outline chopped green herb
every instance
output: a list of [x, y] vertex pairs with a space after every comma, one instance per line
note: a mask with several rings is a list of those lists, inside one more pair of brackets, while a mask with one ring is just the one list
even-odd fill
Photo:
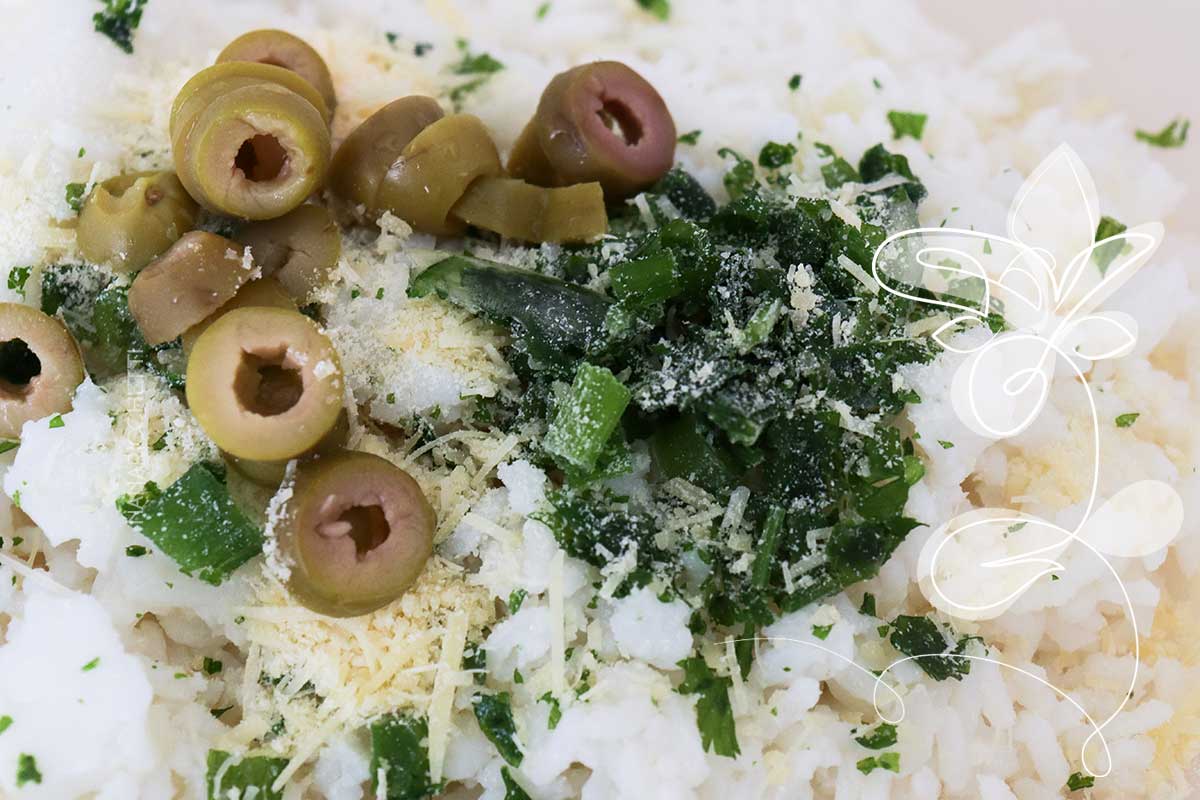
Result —
[[81, 146], [78, 151], [77, 154], [77, 158], [83, 158], [86, 153], [86, 149], [85, 148]]
[[503, 70], [505, 66], [489, 54], [485, 53], [474, 54], [470, 52], [468, 40], [459, 38], [456, 43], [462, 57], [460, 61], [450, 67], [454, 74], [464, 75], [479, 74], [491, 74]]
[[[1104, 275], [1111, 264], [1124, 250], [1129, 247], [1128, 243], [1120, 240], [1100, 244], [1092, 250], [1092, 259], [1096, 263], [1101, 275]], [[1112, 217], [1102, 216], [1098, 224], [1094, 242], [1100, 243], [1109, 238], [1119, 235], [1127, 230], [1127, 226]]]
[[65, 199], [68, 206], [74, 211], [78, 213], [82, 207], [86, 185], [85, 183], [72, 182], [65, 185]]
[[768, 142], [761, 150], [758, 159], [759, 166], [769, 169], [777, 169], [791, 163], [797, 152], [796, 146], [791, 143]]
[[954, 447], [954, 443], [949, 441], [943, 440], [937, 440], [938, 444], [944, 449], [950, 449]]
[[692, 145], [696, 145], [698, 142], [703, 132], [699, 129], [695, 129], [679, 136], [677, 141], [681, 144]]
[[666, 21], [669, 17], [671, 8], [669, 0], [636, 0], [638, 6], [662, 21]]
[[877, 616], [876, 603], [876, 598], [871, 592], [865, 592], [859, 610], [861, 614], [869, 616]]
[[235, 707], [231, 704], [230, 706], [215, 708], [210, 710], [210, 714], [215, 718], [218, 719], [225, 713]]
[[33, 268], [29, 266], [18, 266], [11, 269], [8, 274], [7, 281], [7, 287], [24, 297], [26, 284]]
[[793, 74], [788, 81], [789, 90], [796, 91], [800, 88], [802, 80], [802, 75], [798, 74]]
[[230, 797], [243, 798], [253, 797], [257, 800], [281, 800], [283, 794], [272, 789], [273, 785], [289, 762], [286, 758], [261, 755], [239, 757], [221, 750], [209, 750], [207, 757], [207, 768], [206, 779], [208, 791], [207, 800], [225, 800]]
[[20, 546], [24, 542], [24, 538], [19, 536], [13, 537], [13, 547], [15, 548]]
[[10, 451], [18, 448], [20, 444], [19, 440], [0, 440], [0, 454], [6, 453]]
[[1085, 775], [1078, 771], [1071, 774], [1067, 781], [1066, 787], [1067, 791], [1072, 792], [1078, 791], [1082, 789], [1094, 787], [1095, 781], [1095, 777], [1091, 775]]
[[550, 691], [548, 691], [538, 698], [539, 702], [544, 702], [548, 704], [550, 708], [547, 724], [550, 730], [555, 729], [562, 717], [562, 713], [559, 702]]
[[1190, 121], [1182, 118], [1173, 120], [1163, 129], [1157, 133], [1153, 133], [1138, 129], [1135, 134], [1136, 138], [1152, 146], [1167, 148], [1179, 148], [1186, 142], [1188, 131], [1190, 127]]
[[82, 666], [82, 671], [86, 672], [90, 671], [94, 669], [98, 666], [100, 662], [100, 658], [96, 657], [91, 660]]
[[119, 48], [127, 54], [133, 53], [133, 36], [140, 22], [142, 14], [148, 0], [103, 0], [104, 8], [92, 16], [94, 30], [109, 38]]
[[522, 674], [519, 669], [514, 669], [512, 680], [513, 684], [524, 684], [524, 678]]
[[12, 504], [19, 509], [21, 506], [21, 494], [20, 490], [15, 490], [11, 497]]
[[384, 293], [385, 291], [383, 287], [377, 289], [375, 295], [375, 299], [380, 300], [384, 299]]
[[56, 413], [48, 422], [48, 429], [55, 429], [64, 427], [65, 423], [61, 415]]
[[820, 640], [826, 640], [833, 627], [833, 624], [829, 624], [825, 625], [813, 625], [811, 631], [813, 636]]
[[419, 42], [415, 43], [413, 52], [416, 57], [423, 57], [428, 52], [433, 49], [433, 44], [428, 42]]
[[869, 774], [877, 768], [887, 769], [893, 772], [899, 772], [899, 754], [894, 752], [890, 752], [865, 758], [855, 763], [858, 770], [864, 774]]
[[223, 662], [206, 656], [203, 658], [202, 669], [208, 675], [214, 675], [220, 673], [223, 668]]
[[361, 294], [361, 290], [357, 287], [353, 287], [350, 292], [350, 299], [357, 299]]
[[877, 89], [882, 89], [882, 84], [877, 78], [873, 78], [872, 81], [873, 87]]
[[13, 723], [13, 718], [9, 715], [0, 716], [0, 734], [7, 730]]
[[887, 723], [882, 723], [872, 731], [861, 736], [855, 737], [855, 741], [860, 745], [868, 749], [879, 750], [895, 745], [897, 741], [897, 729], [895, 725]]
[[385, 37], [387, 41], [390, 45], [394, 47], [399, 37], [397, 33], [389, 31], [385, 33]]
[[1127, 428], [1132, 426], [1140, 416], [1140, 412], [1128, 412], [1117, 416], [1115, 419], [1115, 423], [1118, 428]]
[[369, 726], [372, 752], [370, 765], [372, 796], [393, 800], [420, 800], [441, 791], [441, 786], [432, 783], [429, 773], [429, 760], [426, 742], [428, 735], [427, 720], [396, 713], [381, 716]]
[[922, 113], [897, 111], [893, 110], [887, 113], [887, 118], [893, 130], [893, 139], [899, 139], [906, 135], [918, 140], [922, 139], [923, 132], [927, 119], [927, 115]]
[[588, 472], [593, 470], [601, 453], [617, 425], [631, 397], [630, 391], [606, 368], [584, 362], [579, 366], [568, 396], [560, 406], [544, 437], [543, 446], [562, 465]]
[[43, 776], [38, 769], [36, 760], [34, 756], [26, 753], [21, 753], [18, 757], [18, 766], [16, 776], [16, 784], [19, 789], [29, 783], [41, 784]]
[[543, 2], [537, 7], [535, 14], [535, 18], [539, 20], [544, 19], [551, 9], [551, 2]]
[[136, 545], [130, 545], [125, 548], [125, 554], [129, 557], [142, 557], [148, 554], [150, 551], [144, 546], [134, 544]]
[[200, 463], [194, 465], [180, 478], [164, 490], [149, 482], [141, 494], [118, 498], [117, 508], [129, 522], [175, 561], [183, 572], [215, 585], [219, 584], [243, 563], [261, 552], [262, 534], [231, 499], [223, 481], [223, 473], [212, 465]]
[[718, 155], [722, 158], [728, 158], [732, 157], [735, 161], [734, 165], [729, 169], [723, 179], [723, 183], [731, 198], [736, 199], [745, 194], [754, 185], [755, 179], [754, 166], [752, 162], [744, 158], [735, 151], [729, 148], [719, 148]]
[[507, 603], [510, 614], [516, 614], [520, 609], [527, 596], [527, 591], [523, 589], [519, 588], [511, 592]]
[[508, 767], [501, 767], [501, 775], [505, 788], [504, 800], [533, 800], [530, 796], [511, 775]]
[[505, 691], [495, 694], [480, 694], [474, 698], [474, 712], [481, 731], [496, 747], [498, 752], [507, 763], [513, 766], [520, 766], [524, 756], [517, 743], [515, 724], [513, 719], [510, 694]]
[[735, 723], [728, 692], [733, 680], [728, 677], [719, 677], [712, 670], [701, 655], [678, 662], [686, 675], [676, 691], [684, 695], [698, 694], [696, 705], [697, 723], [704, 749], [723, 756], [735, 757], [741, 752], [736, 737]]
[[901, 615], [891, 622], [892, 629], [889, 640], [893, 647], [907, 656], [913, 657], [914, 662], [931, 677], [939, 681], [951, 678], [961, 681], [963, 676], [970, 672], [970, 659], [957, 657], [964, 653], [967, 645], [974, 637], [967, 636], [960, 639], [953, 649], [934, 621], [926, 617]]
[[150, 448], [152, 451], [159, 452], [165, 449], [167, 445], [167, 434], [163, 433], [151, 444]]

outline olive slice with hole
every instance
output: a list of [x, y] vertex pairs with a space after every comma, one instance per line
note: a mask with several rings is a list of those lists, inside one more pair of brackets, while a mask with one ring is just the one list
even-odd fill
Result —
[[114, 177], [96, 186], [89, 195], [80, 212], [76, 234], [80, 252], [89, 262], [108, 265], [116, 272], [135, 272], [143, 268], [194, 226], [198, 207], [173, 172], [141, 172]]
[[[542, 94], [534, 121], [538, 143], [546, 162], [552, 167], [558, 185], [599, 180], [609, 201], [624, 199], [652, 185], [673, 166], [677, 130], [665, 103], [651, 84], [629, 67], [617, 61], [601, 61], [579, 66], [555, 76]], [[513, 149], [517, 158], [509, 161], [509, 172], [515, 176], [533, 181], [544, 176], [544, 165], [531, 156], [531, 143], [527, 141]]]
[[258, 271], [244, 261], [244, 247], [228, 239], [206, 231], [192, 231], [182, 237], [163, 254], [137, 275], [129, 289], [128, 298], [129, 309], [149, 345], [160, 344], [174, 339], [210, 315], [235, 296], [241, 286], [256, 276]]
[[0, 438], [18, 438], [25, 422], [70, 410], [75, 391], [85, 376], [82, 357], [77, 344], [61, 321], [34, 308], [16, 303], [0, 303]]
[[188, 354], [201, 334], [223, 314], [236, 308], [249, 307], [269, 307], [298, 311], [297, 306], [283, 286], [273, 278], [268, 277], [251, 281], [242, 286], [231, 299], [203, 320], [187, 329], [181, 336], [181, 342], [184, 353]]
[[238, 61], [216, 64], [200, 71], [186, 82], [174, 99], [169, 120], [169, 131], [172, 144], [175, 148], [190, 135], [201, 112], [216, 99], [238, 88], [263, 84], [273, 84], [280, 88], [296, 93], [316, 109], [327, 125], [331, 117], [331, 113], [317, 89], [300, 75], [286, 68], [268, 64]]
[[238, 234], [238, 240], [251, 248], [254, 262], [263, 269], [263, 274], [274, 277], [297, 302], [306, 302], [312, 291], [326, 283], [341, 254], [341, 235], [337, 224], [328, 210], [318, 205], [304, 204], [278, 219], [252, 223], [244, 227]]
[[443, 112], [437, 101], [430, 97], [413, 95], [395, 100], [378, 110], [353, 130], [338, 148], [330, 167], [329, 185], [334, 194], [352, 206], [362, 206], [373, 222], [381, 211], [375, 200], [381, 183], [389, 170], [407, 146], [422, 130], [443, 117]]
[[298, 74], [310, 83], [321, 95], [330, 113], [336, 108], [336, 95], [332, 78], [326, 62], [306, 41], [288, 32], [274, 29], [260, 29], [243, 34], [228, 44], [217, 57], [216, 63], [235, 62], [252, 62], [282, 67]]
[[200, 425], [219, 448], [237, 458], [253, 461], [284, 461], [313, 450], [335, 426], [343, 408], [343, 381], [339, 359], [330, 341], [309, 318], [295, 311], [266, 307], [242, 307], [223, 314], [197, 338], [188, 357], [186, 394], [189, 406]]
[[560, 188], [539, 187], [514, 178], [486, 177], [474, 182], [453, 209], [454, 216], [476, 227], [495, 232], [507, 238], [531, 242], [553, 242], [574, 243], [593, 240], [607, 231], [607, 219], [603, 191], [598, 183], [577, 184]]
[[361, 452], [344, 452], [303, 463], [297, 468], [292, 494], [285, 506], [280, 524], [276, 528], [279, 550], [289, 568], [288, 589], [299, 602], [317, 613], [341, 617], [361, 615], [382, 607], [403, 594], [416, 581], [432, 553], [436, 517], [432, 508], [412, 476], [381, 457]]
[[451, 236], [462, 232], [464, 224], [450, 215], [450, 210], [477, 178], [502, 174], [502, 168], [494, 142], [481, 121], [472, 115], [456, 114], [438, 120], [424, 129], [410, 142], [382, 180], [376, 199], [377, 206], [412, 224], [415, 229], [441, 236]]

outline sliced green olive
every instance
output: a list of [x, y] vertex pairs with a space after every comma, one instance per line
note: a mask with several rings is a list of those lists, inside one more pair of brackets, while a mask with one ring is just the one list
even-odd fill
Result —
[[277, 219], [249, 224], [238, 233], [239, 241], [250, 247], [255, 263], [262, 267], [264, 274], [274, 276], [297, 302], [305, 302], [313, 290], [324, 284], [335, 267], [341, 252], [341, 237], [338, 226], [329, 211], [322, 206], [305, 204]]
[[344, 452], [336, 455], [322, 456], [298, 466], [292, 495], [285, 506], [283, 519], [276, 529], [279, 548], [290, 566], [288, 589], [299, 602], [318, 613], [341, 617], [361, 615], [379, 608], [401, 596], [418, 578], [431, 555], [436, 518], [433, 510], [412, 476], [380, 457], [360, 452]]
[[297, 73], [317, 89], [331, 113], [336, 107], [336, 95], [331, 75], [325, 62], [315, 49], [302, 39], [283, 30], [263, 29], [249, 32], [235, 39], [221, 51], [216, 60], [217, 64], [227, 62], [254, 62], [282, 67]]
[[319, 91], [299, 74], [286, 68], [269, 64], [238, 61], [222, 63], [203, 69], [186, 82], [174, 99], [170, 117], [169, 130], [173, 146], [178, 147], [179, 141], [189, 135], [201, 112], [216, 99], [235, 89], [264, 83], [273, 84], [296, 93], [314, 107], [327, 125], [332, 116]]
[[453, 209], [454, 216], [474, 226], [498, 233], [508, 238], [532, 242], [577, 242], [588, 241], [604, 234], [608, 228], [603, 191], [599, 184], [594, 182], [559, 188], [538, 187], [517, 179], [486, 177], [474, 182]]
[[334, 194], [353, 206], [362, 205], [373, 221], [382, 210], [376, 203], [376, 195], [385, 176], [407, 146], [422, 130], [443, 117], [442, 109], [433, 98], [422, 96], [407, 96], [387, 104], [362, 123], [342, 142], [331, 162], [329, 184]]
[[414, 137], [385, 175], [377, 193], [376, 204], [410, 223], [418, 230], [442, 236], [455, 235], [463, 230], [463, 223], [449, 215], [452, 208], [477, 178], [502, 174], [502, 168], [495, 145], [482, 122], [472, 115], [456, 114], [437, 120]]
[[[268, 487], [278, 487], [285, 477], [287, 468], [292, 459], [274, 461], [254, 461], [238, 458], [228, 453], [224, 453], [226, 460], [233, 469], [254, 483]], [[343, 410], [333, 428], [312, 450], [297, 457], [301, 459], [315, 455], [328, 455], [337, 451], [345, 445], [349, 432], [348, 414]]]
[[532, 123], [544, 162], [528, 139], [518, 144], [507, 167], [512, 175], [534, 181], [545, 180], [546, 163], [552, 168], [556, 185], [600, 181], [608, 200], [618, 200], [636, 194], [662, 177], [673, 164], [677, 130], [663, 99], [649, 82], [629, 67], [616, 61], [601, 61], [575, 67], [554, 77], [544, 91]]
[[194, 226], [198, 208], [173, 172], [140, 172], [115, 177], [97, 185], [89, 195], [80, 212], [77, 230], [77, 240], [81, 253], [89, 262], [110, 265], [116, 272], [134, 272], [141, 269]]
[[25, 422], [70, 410], [75, 390], [85, 377], [82, 358], [76, 342], [60, 321], [32, 307], [14, 303], [0, 303], [0, 438], [18, 438]]
[[195, 342], [188, 359], [186, 398], [196, 419], [219, 448], [237, 458], [253, 461], [283, 461], [311, 451], [335, 426], [343, 408], [343, 381], [339, 359], [330, 341], [311, 320], [298, 312], [268, 307], [241, 307], [221, 315]]
[[182, 333], [181, 342], [184, 353], [188, 354], [201, 334], [221, 315], [236, 308], [249, 307], [263, 307], [280, 308], [294, 311], [298, 310], [291, 296], [276, 279], [269, 277], [251, 281], [243, 285], [232, 298], [211, 314]]
[[256, 276], [256, 271], [244, 262], [244, 247], [230, 240], [206, 231], [192, 231], [180, 238], [163, 254], [137, 275], [129, 289], [128, 298], [129, 310], [150, 345], [171, 341], [210, 315], [235, 296], [241, 286]]

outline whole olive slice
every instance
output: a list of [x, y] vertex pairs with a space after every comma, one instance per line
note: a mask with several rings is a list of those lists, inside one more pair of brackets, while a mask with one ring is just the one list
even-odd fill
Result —
[[85, 377], [82, 358], [76, 342], [60, 321], [34, 308], [16, 303], [0, 303], [0, 438], [17, 438], [25, 422], [70, 410], [75, 390]]
[[[292, 459], [273, 461], [255, 461], [238, 458], [228, 453], [223, 453], [226, 461], [234, 470], [256, 484], [267, 487], [278, 487], [285, 478], [287, 467]], [[344, 446], [349, 434], [349, 415], [343, 410], [334, 426], [326, 436], [311, 450], [296, 457], [301, 459], [317, 455], [328, 455], [338, 451]]]
[[[553, 168], [559, 184], [599, 181], [610, 201], [630, 196], [648, 187], [665, 174], [673, 164], [677, 130], [664, 101], [652, 85], [636, 72], [620, 62], [600, 61], [579, 66], [555, 76], [543, 92], [535, 118], [536, 131], [543, 155]], [[515, 177], [527, 177], [520, 160], [508, 166]], [[528, 177], [535, 178], [537, 169], [532, 169]]]
[[305, 302], [312, 291], [325, 283], [336, 265], [341, 252], [341, 235], [337, 224], [328, 210], [319, 205], [305, 204], [276, 219], [252, 223], [244, 227], [238, 234], [238, 240], [250, 247], [255, 263], [263, 269], [264, 274], [273, 276], [297, 302]]
[[257, 272], [244, 263], [244, 248], [235, 242], [210, 232], [192, 231], [181, 237], [170, 248], [136, 276], [128, 292], [129, 309], [148, 343], [154, 345], [172, 340], [207, 317], [235, 296], [239, 288], [254, 277]]
[[343, 381], [339, 359], [330, 341], [311, 320], [298, 312], [268, 307], [241, 307], [223, 314], [196, 339], [188, 359], [186, 396], [191, 410], [203, 429], [220, 449], [236, 457], [252, 461], [279, 461], [294, 458], [311, 450], [333, 429], [343, 408]]
[[178, 176], [193, 197], [210, 210], [250, 219], [269, 219], [281, 216], [304, 202], [319, 187], [330, 159], [330, 135], [316, 108], [298, 94], [273, 83], [262, 82], [233, 89], [212, 100], [198, 115], [186, 134], [176, 138], [173, 152]]
[[442, 108], [433, 98], [413, 95], [392, 101], [364, 121], [342, 142], [333, 158], [330, 169], [329, 184], [333, 193], [351, 205], [362, 205], [373, 220], [381, 210], [376, 203], [376, 195], [385, 176], [407, 146], [420, 132], [443, 116]]
[[291, 498], [287, 501], [281, 522], [276, 528], [279, 550], [289, 568], [288, 589], [299, 602], [318, 613], [341, 617], [361, 615], [382, 607], [403, 594], [419, 576], [432, 553], [436, 515], [416, 482], [404, 471], [380, 457], [360, 452], [346, 452], [320, 457], [298, 466]]
[[481, 121], [472, 115], [457, 114], [445, 117], [429, 125], [414, 138], [387, 172], [378, 190], [376, 204], [410, 223], [418, 230], [442, 236], [455, 235], [463, 230], [463, 224], [448, 213], [476, 178], [502, 174], [502, 168], [494, 142]]
[[331, 74], [323, 58], [304, 40], [288, 32], [272, 29], [260, 29], [243, 34], [228, 44], [217, 57], [216, 62], [254, 62], [282, 67], [297, 73], [317, 89], [331, 113], [336, 107], [336, 95]]
[[599, 184], [594, 182], [559, 188], [544, 188], [513, 178], [485, 177], [474, 182], [453, 209], [454, 216], [474, 226], [498, 233], [508, 238], [532, 242], [584, 242], [602, 235], [607, 231], [607, 217], [603, 192]]
[[118, 272], [134, 272], [142, 268], [193, 227], [198, 208], [173, 172], [140, 172], [114, 177], [96, 186], [89, 195], [80, 212], [77, 230], [77, 242], [83, 256], [92, 263], [107, 264]]
[[243, 285], [232, 298], [208, 316], [182, 333], [181, 342], [184, 353], [188, 354], [201, 334], [223, 314], [236, 308], [249, 307], [264, 307], [279, 308], [296, 311], [297, 307], [291, 296], [276, 279], [269, 277], [251, 281]]

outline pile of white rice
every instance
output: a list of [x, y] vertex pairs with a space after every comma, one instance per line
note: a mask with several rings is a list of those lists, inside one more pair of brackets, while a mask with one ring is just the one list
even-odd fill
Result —
[[[493, 681], [519, 670], [524, 682], [509, 684], [524, 761], [513, 774], [536, 800], [567, 798], [1049, 798], [1062, 796], [1090, 728], [1070, 702], [1022, 674], [978, 662], [963, 681], [933, 682], [909, 663], [895, 669], [908, 709], [899, 731], [900, 772], [855, 769], [866, 754], [850, 731], [873, 723], [872, 679], [821, 651], [781, 641], [762, 643], [745, 682], [719, 642], [701, 649], [731, 674], [740, 758], [703, 751], [691, 698], [673, 691], [674, 664], [694, 651], [687, 605], [640, 590], [613, 600], [614, 577], [563, 556], [544, 526], [527, 520], [546, 488], [545, 476], [520, 458], [520, 442], [481, 434], [436, 443], [430, 460], [356, 430], [354, 442], [411, 468], [439, 512], [440, 555], [406, 598], [368, 617], [330, 622], [289, 604], [258, 558], [218, 589], [183, 576], [163, 554], [128, 559], [124, 548], [143, 541], [114, 510], [113, 499], [151, 479], [166, 484], [212, 448], [180, 403], [151, 380], [125, 379], [100, 389], [85, 383], [62, 429], [31, 422], [17, 451], [0, 457], [5, 493], [0, 500], [0, 713], [13, 721], [0, 735], [0, 796], [19, 798], [203, 798], [205, 752], [245, 747], [282, 715], [288, 725], [272, 744], [292, 760], [286, 796], [357, 800], [369, 775], [363, 720], [395, 706], [449, 722], [430, 734], [435, 773], [466, 796], [504, 798], [500, 757], [476, 727], [457, 653], [490, 626], [485, 645]], [[627, 61], [662, 92], [681, 131], [702, 130], [698, 145], [679, 147], [680, 161], [719, 195], [723, 145], [751, 155], [767, 140], [825, 141], [850, 158], [891, 135], [889, 109], [928, 113], [924, 140], [894, 142], [930, 190], [921, 221], [1002, 233], [1006, 209], [1024, 176], [1061, 141], [1070, 142], [1094, 173], [1104, 212], [1129, 224], [1170, 217], [1184, 190], [1131, 132], [1145, 121], [1098, 113], [1071, 89], [1085, 65], [1053, 31], [1031, 31], [989, 53], [971, 53], [923, 20], [911, 3], [676, 1], [665, 24], [627, 0], [553, 0], [539, 21], [540, 0], [189, 3], [151, 0], [130, 57], [90, 30], [95, 3], [73, 0], [7, 10], [0, 66], [0, 270], [76, 258], [63, 185], [169, 164], [166, 122], [174, 91], [239, 32], [279, 26], [308, 39], [328, 60], [338, 89], [337, 138], [385, 101], [410, 93], [441, 94], [464, 79], [448, 73], [460, 36], [506, 66], [465, 102], [508, 148], [551, 74], [599, 56]], [[1153, 262], [1109, 304], [1137, 317], [1141, 334], [1134, 354], [1097, 365], [1090, 376], [1102, 423], [1101, 498], [1143, 477], [1171, 483], [1186, 501], [1185, 531], [1167, 551], [1116, 562], [1142, 631], [1141, 670], [1125, 711], [1106, 729], [1113, 769], [1089, 791], [1094, 798], [1183, 797], [1185, 768], [1200, 744], [1200, 649], [1188, 587], [1200, 569], [1200, 429], [1193, 422], [1200, 410], [1200, 249], [1172, 230]], [[430, 241], [394, 222], [380, 237], [349, 241], [332, 298], [352, 285], [386, 286], [385, 298], [348, 305], [329, 319], [358, 403], [395, 422], [438, 406], [453, 418], [462, 395], [492, 395], [512, 385], [496, 331], [450, 308], [404, 300], [405, 283]], [[1057, 521], [1071, 517], [1088, 490], [1090, 425], [1083, 396], [1062, 371], [1037, 425], [1017, 438], [993, 445], [959, 424], [947, 401], [953, 358], [905, 372], [925, 402], [909, 409], [920, 442], [954, 442], [925, 450], [928, 470], [909, 498], [909, 515], [936, 525], [973, 505], [1006, 506]], [[1041, 582], [999, 620], [971, 626], [1002, 660], [1047, 679], [1103, 720], [1122, 700], [1133, 668], [1132, 635], [1116, 584], [1079, 548], [1066, 551], [1062, 580]], [[876, 669], [896, 657], [846, 595], [781, 618], [765, 634], [812, 642], [812, 625], [835, 623], [823, 646]], [[867, 588], [876, 596], [880, 618], [929, 611], [913, 580], [927, 528], [917, 528]], [[572, 697], [585, 669], [590, 687], [550, 730], [545, 691]], [[319, 712], [280, 699], [310, 681], [327, 699]], [[34, 754], [43, 780], [16, 788], [18, 754]], [[519, 589], [528, 593], [518, 613], [497, 621], [495, 605]], [[174, 446], [159, 452], [147, 447], [169, 428]], [[455, 565], [469, 555], [482, 565], [470, 576]], [[1119, 430], [1111, 420], [1137, 411], [1137, 424]], [[277, 692], [267, 692], [260, 677], [284, 677]], [[223, 662], [215, 676], [200, 669], [205, 657]], [[412, 54], [416, 41], [434, 44], [422, 58]]]

